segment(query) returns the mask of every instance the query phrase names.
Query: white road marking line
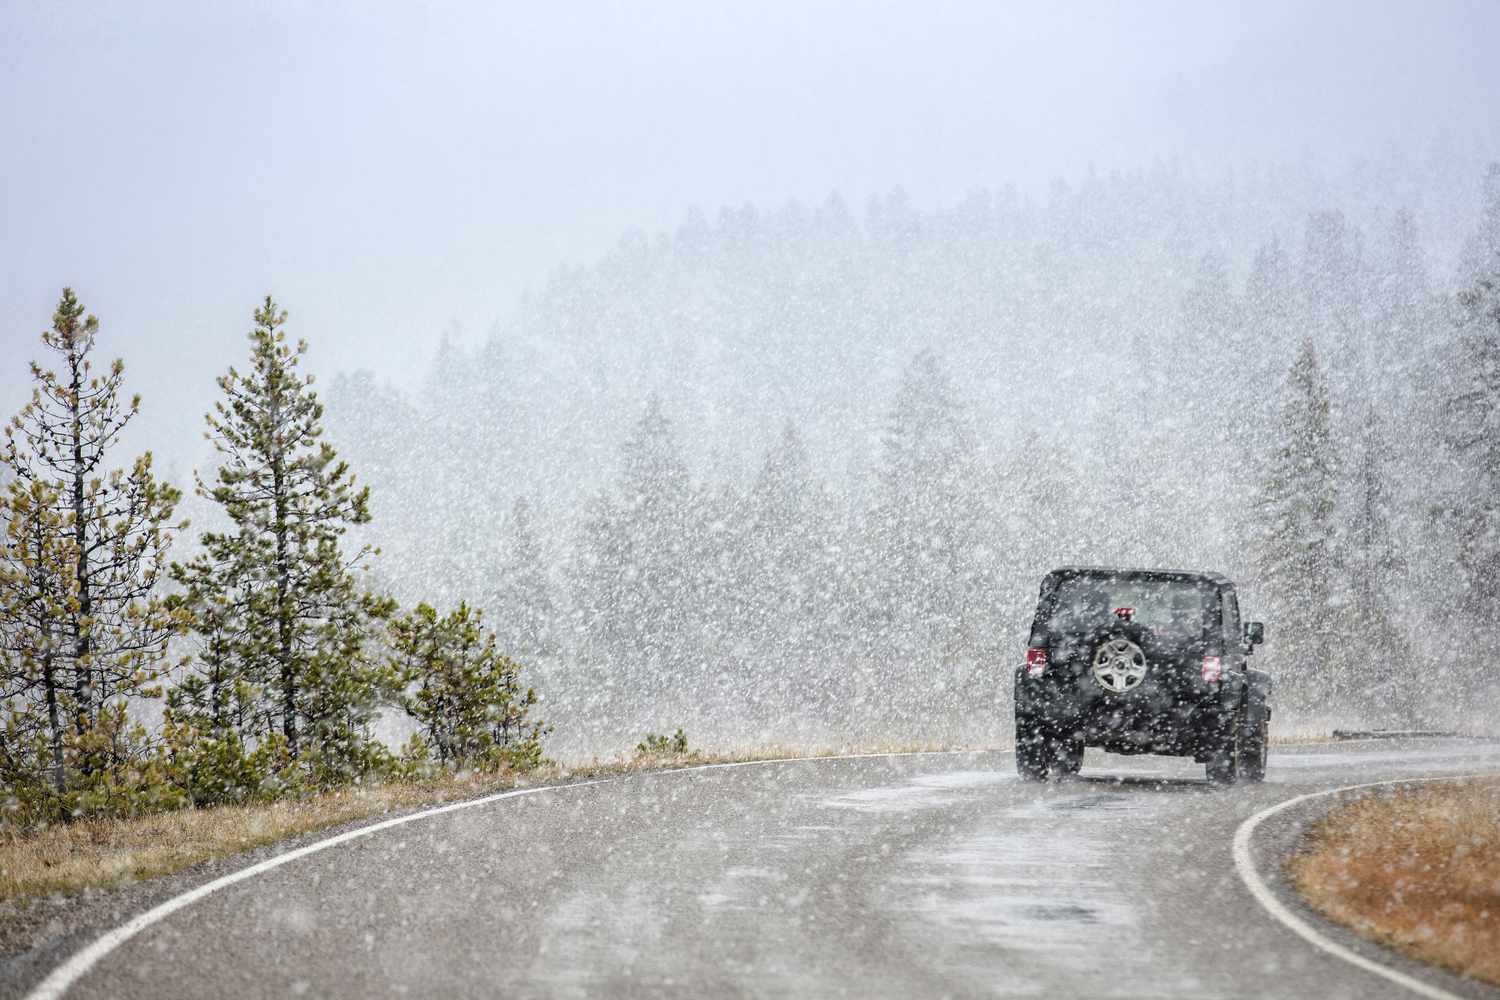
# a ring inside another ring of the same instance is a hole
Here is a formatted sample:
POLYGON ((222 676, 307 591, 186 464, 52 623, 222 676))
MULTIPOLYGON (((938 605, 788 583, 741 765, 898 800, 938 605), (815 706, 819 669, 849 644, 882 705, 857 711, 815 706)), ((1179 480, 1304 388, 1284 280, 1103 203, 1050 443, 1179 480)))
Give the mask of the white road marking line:
POLYGON ((211 881, 173 897, 105 933, 62 963, 27 995, 27 1000, 57 1000, 102 959, 145 929, 212 893, 309 855, 374 833, 421 819, 483 805, 504 799, 551 791, 566 790, 641 778, 705 770, 805 761, 820 761, 936 755, 965 755, 1012 751, 960 750, 956 751, 919 751, 777 758, 761 760, 708 764, 565 784, 513 790, 435 807, 351 830, 278 855, 211 881))
POLYGON ((1263 810, 1245 820, 1237 829, 1233 841, 1233 855, 1238 874, 1257 901, 1278 921, 1308 942, 1331 955, 1384 978, 1432 1000, 1462 1000, 1457 995, 1367 958, 1329 939, 1285 906, 1276 896, 1254 867, 1250 848, 1254 832, 1263 821, 1289 808, 1311 799, 1355 790, 1385 786, 1474 778, 1475 774, 1389 780, 1358 784, 1300 795, 1263 810))
MULTIPOLYGON (((352 830, 273 857, 179 894, 105 933, 61 964, 28 994, 25 1000, 57 1000, 107 955, 144 930, 211 893, 316 852, 396 826, 437 815, 483 805, 506 798, 686 772, 785 763, 938 755, 972 755, 986 753, 1010 753, 1014 750, 959 750, 955 751, 918 751, 776 758, 753 761, 717 763, 566 784, 513 790, 432 808, 352 830)), ((1235 859, 1242 879, 1265 908, 1314 944, 1359 965, 1412 987, 1425 996, 1447 999, 1453 995, 1439 991, 1369 961, 1319 936, 1277 902, 1248 862, 1249 833, 1262 819, 1307 798, 1355 788, 1404 783, 1400 781, 1385 781, 1299 796, 1254 816, 1238 829, 1234 843, 1235 859)), ((1407 780, 1456 780, 1451 778, 1407 780)))

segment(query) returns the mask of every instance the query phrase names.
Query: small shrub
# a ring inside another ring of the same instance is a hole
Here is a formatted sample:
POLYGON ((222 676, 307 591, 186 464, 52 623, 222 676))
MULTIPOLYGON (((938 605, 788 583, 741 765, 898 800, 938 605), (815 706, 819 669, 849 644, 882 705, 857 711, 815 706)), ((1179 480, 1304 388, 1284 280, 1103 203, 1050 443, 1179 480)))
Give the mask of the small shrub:
POLYGON ((687 738, 683 729, 679 727, 672 736, 653 733, 648 733, 642 742, 636 746, 636 757, 676 756, 690 756, 687 738))
POLYGON ((541 739, 551 728, 530 714, 540 700, 533 689, 522 686, 519 665, 499 652, 494 633, 484 628, 481 613, 462 602, 454 612, 442 617, 430 606, 422 603, 408 615, 389 622, 393 658, 389 668, 401 691, 400 704, 419 726, 420 743, 410 743, 397 766, 420 772, 424 767, 489 770, 532 770, 543 762, 541 739))

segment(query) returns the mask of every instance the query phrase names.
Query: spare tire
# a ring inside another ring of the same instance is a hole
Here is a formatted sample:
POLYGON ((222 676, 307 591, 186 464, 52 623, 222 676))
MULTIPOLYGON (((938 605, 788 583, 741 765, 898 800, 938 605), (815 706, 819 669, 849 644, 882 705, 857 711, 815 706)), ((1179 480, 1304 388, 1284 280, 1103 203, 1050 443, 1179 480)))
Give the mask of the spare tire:
POLYGON ((1148 629, 1136 623, 1123 621, 1096 628, 1087 638, 1085 647, 1089 652, 1088 666, 1090 675, 1097 686, 1110 695, 1124 695, 1139 686, 1147 674, 1149 663, 1145 650, 1150 641, 1148 629))

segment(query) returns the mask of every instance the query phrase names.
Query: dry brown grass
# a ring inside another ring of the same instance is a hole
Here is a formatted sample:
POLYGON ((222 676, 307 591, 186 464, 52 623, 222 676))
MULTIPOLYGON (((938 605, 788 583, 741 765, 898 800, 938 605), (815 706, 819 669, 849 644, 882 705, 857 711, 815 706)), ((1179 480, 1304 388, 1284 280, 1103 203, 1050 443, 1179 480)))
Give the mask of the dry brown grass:
POLYGON ((395 782, 348 788, 306 799, 257 805, 191 809, 123 819, 92 820, 25 830, 0 826, 0 902, 25 900, 57 894, 71 895, 87 888, 110 888, 183 870, 196 864, 265 846, 285 839, 358 821, 519 787, 708 764, 854 753, 889 753, 939 749, 931 747, 826 748, 815 751, 769 746, 736 753, 639 756, 628 760, 600 761, 569 767, 551 765, 525 775, 451 775, 420 781, 395 782))
POLYGON ((1332 919, 1407 954, 1500 986, 1500 777, 1410 786, 1365 797, 1334 810, 1313 827, 1301 851, 1287 863, 1288 876, 1314 907, 1332 919))
POLYGON ((475 795, 508 786, 507 779, 492 777, 486 780, 452 777, 418 782, 402 782, 344 789, 301 800, 184 810, 120 819, 95 819, 26 830, 0 830, 0 901, 21 900, 58 893, 71 894, 86 888, 110 888, 184 869, 200 862, 257 848, 291 837, 379 815, 475 795))

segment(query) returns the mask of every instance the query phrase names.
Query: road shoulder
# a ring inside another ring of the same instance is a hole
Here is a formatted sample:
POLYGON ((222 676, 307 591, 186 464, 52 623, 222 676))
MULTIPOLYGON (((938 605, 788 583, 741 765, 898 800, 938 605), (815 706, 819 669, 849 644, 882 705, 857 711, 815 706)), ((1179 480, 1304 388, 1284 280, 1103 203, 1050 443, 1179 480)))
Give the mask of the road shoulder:
POLYGON ((1500 993, 1493 987, 1394 951, 1326 918, 1309 904, 1286 875, 1287 863, 1299 852, 1310 829, 1324 816, 1358 800, 1375 788, 1450 780, 1446 778, 1423 778, 1375 782, 1295 796, 1256 814, 1242 823, 1235 837, 1234 854, 1241 878, 1266 913, 1291 934, 1346 962, 1363 968, 1374 985, 1383 980, 1401 987, 1404 994, 1415 994, 1439 1000, 1454 998, 1496 998, 1500 993))
POLYGON ((1402 953, 1500 987, 1500 776, 1457 782, 1440 782, 1380 789, 1329 811, 1310 828, 1298 852, 1288 862, 1287 875, 1311 905, 1326 917, 1402 953))

